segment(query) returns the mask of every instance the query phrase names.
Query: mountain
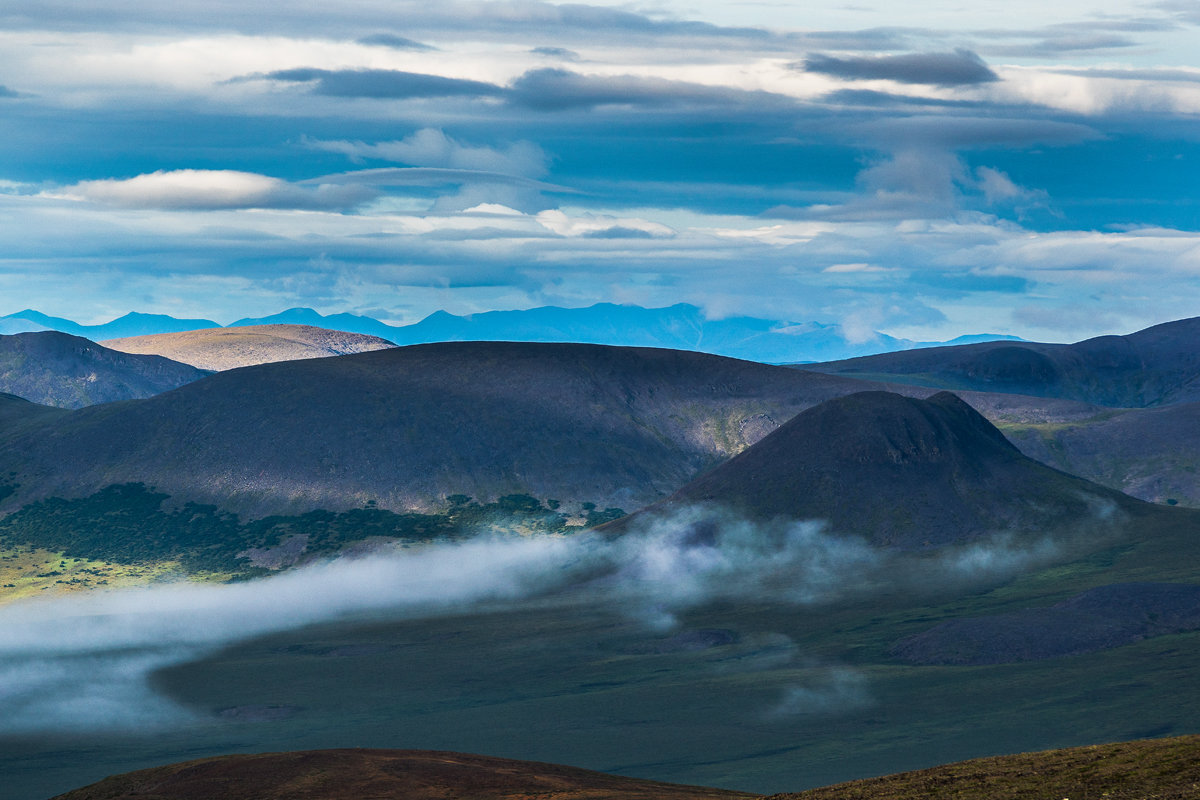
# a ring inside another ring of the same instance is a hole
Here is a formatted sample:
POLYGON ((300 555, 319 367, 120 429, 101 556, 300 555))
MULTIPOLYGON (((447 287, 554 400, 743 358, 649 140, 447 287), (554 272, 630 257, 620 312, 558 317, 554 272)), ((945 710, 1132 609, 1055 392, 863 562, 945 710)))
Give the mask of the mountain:
POLYGON ((1105 488, 1056 471, 1022 455, 993 425, 955 395, 944 391, 925 400, 872 390, 836 398, 804 411, 749 448, 682 487, 665 505, 669 507, 698 503, 713 504, 758 519, 784 518, 826 520, 834 532, 861 536, 874 544, 911 549, 960 542, 999 532, 1041 532, 1063 529, 1082 521, 1092 526, 1119 508, 1130 508, 1138 502, 1105 488))
POLYGON ((734 800, 760 797, 748 793, 647 781, 565 766, 442 751, 343 749, 247 755, 232 755, 163 766, 116 776, 59 796, 54 800, 129 800, 152 797, 156 800, 212 800, 219 797, 241 797, 268 800, 355 800, 362 798, 394 798, 406 800, 447 800, 458 797, 473 800, 528 800, 535 797, 556 800, 734 800))
POLYGON ((54 330, 90 339, 94 341, 108 339, 218 327, 218 323, 205 319, 179 319, 167 315, 132 312, 106 323, 97 325, 82 325, 63 318, 53 317, 31 309, 27 309, 4 316, 0 319, 37 325, 41 329, 54 330))
POLYGON ((0 334, 5 335, 11 335, 22 333, 49 330, 49 327, 34 322, 22 319, 10 318, 0 318, 0 334))
MULTIPOLYGON (((460 317, 441 310, 411 325, 390 326, 370 318, 347 314, 323 316, 309 308, 293 308, 272 317, 234 321, 231 326, 273 323, 305 324, 380 336, 401 345, 450 341, 506 341, 565 342, 665 348, 702 352, 770 363, 822 360, 928 345, 875 333, 864 341, 851 340, 839 325, 782 322, 744 316, 710 320, 701 308, 684 303, 657 309, 600 302, 585 308, 540 307, 526 310, 486 312, 460 317)), ((963 339, 1013 338, 974 334, 963 339)))
POLYGON ((104 346, 121 352, 158 355, 202 369, 216 371, 264 363, 341 355, 389 348, 394 346, 391 342, 375 337, 295 324, 274 324, 268 325, 231 328, 213 328, 176 333, 166 333, 102 341, 104 346))
POLYGON ((798 793, 773 795, 767 800, 1040 800, 1044 798, 1107 798, 1111 800, 1184 800, 1195 797, 1200 781, 1200 736, 1183 736, 984 758, 901 774, 866 779, 798 793))
POLYGON ((1160 324, 1126 336, 1103 336, 1068 345, 1021 342, 994 342, 896 352, 830 362, 805 368, 836 374, 955 390, 973 390, 1072 399, 1109 407, 1145 407, 1200 400, 1200 317, 1160 324))
POLYGON ((1094 413, 1075 420, 1050 422, 1036 421, 1001 423, 1005 435, 1026 454, 1052 466, 1152 502, 1200 506, 1200 402, 1186 402, 1166 406, 1141 409, 1095 409, 1094 413))
POLYGON ((803 408, 864 386, 857 381, 696 353, 587 345, 508 343, 444 343, 382 350, 334 358, 264 364, 220 373, 146 400, 92 407, 1 439, 0 470, 16 472, 21 488, 10 504, 52 496, 79 497, 115 484, 138 481, 170 495, 256 514, 359 508, 370 499, 381 509, 401 511, 444 507, 448 496, 461 493, 486 502, 514 494, 632 509, 669 495, 698 473, 746 447, 803 408))
MULTIPOLYGON (((240 319, 225 327, 249 327, 273 324, 302 325, 378 337, 402 345, 451 341, 521 341, 590 343, 623 346, 640 346, 697 351, 771 363, 829 360, 941 343, 911 342, 876 333, 864 338, 848 336, 839 325, 787 322, 748 317, 710 319, 700 308, 685 304, 652 309, 601 302, 586 308, 543 307, 525 310, 487 312, 459 317, 440 310, 413 324, 393 326, 370 317, 346 313, 323 315, 310 308, 295 307, 266 317, 240 319)), ((28 309, 0 318, 0 325, 9 325, 14 332, 30 329, 51 329, 101 340, 219 327, 214 321, 199 319, 178 320, 168 316, 132 313, 103 325, 86 326, 28 309)), ((1008 339, 1015 338, 977 333, 953 341, 1008 339)))
POLYGON ((148 397, 202 378, 207 372, 157 356, 120 353, 79 337, 52 331, 0 336, 0 390, 40 404, 72 408, 113 401, 148 397))

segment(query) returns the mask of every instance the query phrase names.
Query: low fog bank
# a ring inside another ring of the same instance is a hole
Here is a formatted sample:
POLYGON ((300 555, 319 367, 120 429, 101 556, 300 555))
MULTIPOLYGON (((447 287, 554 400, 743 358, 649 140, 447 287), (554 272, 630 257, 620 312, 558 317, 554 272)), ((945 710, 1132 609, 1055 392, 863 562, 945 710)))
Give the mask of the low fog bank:
MULTIPOLYGON (((799 605, 825 604, 886 589, 993 582, 1058 558, 1062 547, 1048 539, 1028 542, 1006 535, 921 556, 876 549, 861 539, 833 535, 819 522, 752 523, 709 507, 694 507, 661 517, 644 519, 619 538, 590 533, 565 536, 482 535, 467 541, 354 558, 345 557, 253 581, 229 585, 174 584, 22 602, 0 609, 0 734, 186 724, 189 714, 150 690, 148 678, 156 669, 193 660, 233 642, 370 611, 410 617, 484 608, 495 601, 520 601, 551 596, 602 602, 657 631, 671 630, 679 613, 715 600, 770 602, 799 605)), ((780 702, 776 714, 786 716, 814 709, 862 706, 867 696, 864 680, 840 670, 824 685, 798 687, 780 702)))

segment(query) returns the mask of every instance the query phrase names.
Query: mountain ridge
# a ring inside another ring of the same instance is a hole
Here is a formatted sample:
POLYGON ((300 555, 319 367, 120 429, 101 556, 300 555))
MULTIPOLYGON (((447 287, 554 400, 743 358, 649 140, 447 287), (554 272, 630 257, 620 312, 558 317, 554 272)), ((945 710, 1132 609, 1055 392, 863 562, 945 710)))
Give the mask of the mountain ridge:
MULTIPOLYGON (((178 320, 160 315, 130 314, 102 325, 86 326, 26 309, 0 318, 0 322, 35 324, 99 340, 218 327, 228 328, 272 324, 298 324, 379 337, 400 345, 453 341, 560 341, 627 346, 645 346, 687 350, 771 363, 825 361, 876 352, 941 344, 897 339, 878 332, 864 338, 848 336, 838 325, 778 321, 743 316, 711 319, 698 307, 683 303, 654 309, 608 302, 580 308, 546 306, 522 310, 497 310, 459 316, 439 310, 412 324, 392 325, 368 316, 345 313, 323 315, 310 308, 297 307, 263 317, 240 319, 223 327, 209 320, 178 320), (162 321, 159 329, 152 329, 154 320, 162 321)), ((974 334, 956 339, 1000 339, 1015 338, 1001 335, 974 334)))

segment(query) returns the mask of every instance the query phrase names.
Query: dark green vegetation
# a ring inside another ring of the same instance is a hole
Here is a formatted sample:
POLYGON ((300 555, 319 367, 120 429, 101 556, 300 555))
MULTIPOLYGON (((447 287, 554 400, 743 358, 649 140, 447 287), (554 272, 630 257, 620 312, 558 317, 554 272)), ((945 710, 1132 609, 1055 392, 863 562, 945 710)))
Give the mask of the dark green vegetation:
POLYGON ((1065 798, 1124 800, 1186 800, 1200 796, 1200 737, 1190 736, 1156 740, 1128 742, 974 760, 931 769, 853 782, 800 793, 775 795, 768 800, 1039 800, 1065 798))
MULTIPOLYGON (((487 530, 515 528, 532 533, 561 533, 610 521, 622 515, 621 509, 596 510, 591 502, 573 527, 572 518, 527 495, 509 495, 483 505, 464 495, 453 496, 440 513, 396 513, 371 507, 338 512, 319 510, 291 516, 275 515, 243 522, 236 514, 190 502, 171 507, 168 495, 135 483, 111 486, 82 499, 50 498, 35 502, 0 518, 0 546, 24 546, 33 543, 69 557, 97 559, 119 564, 150 564, 169 560, 189 573, 214 572, 249 577, 319 555, 332 555, 351 543, 377 541, 413 543, 462 539, 487 530)), ((12 489, 0 487, 0 497, 12 489)))
POLYGON ((141 482, 182 502, 192 501, 255 516, 360 508, 368 501, 395 512, 436 510, 450 494, 467 494, 485 503, 513 493, 560 500, 566 508, 588 500, 600 506, 632 509, 670 494, 699 472, 747 446, 803 408, 862 387, 856 381, 694 353, 581 345, 498 343, 457 343, 399 348, 339 357, 262 365, 220 373, 150 399, 85 408, 57 418, 0 430, 0 475, 14 471, 19 488, 0 512, 47 497, 85 497, 116 483, 141 482))
POLYGON ((66 793, 58 800, 117 800, 152 797, 158 800, 212 800, 219 797, 242 797, 263 800, 359 800, 364 797, 403 800, 450 800, 458 797, 473 800, 736 800, 755 797, 744 793, 643 781, 558 765, 520 761, 444 751, 383 750, 352 749, 219 757, 161 767, 109 778, 94 785, 66 793))
POLYGON ((883 392, 863 392, 832 400, 802 412, 750 448, 689 483, 666 503, 667 507, 714 501, 755 518, 819 519, 828 521, 833 532, 858 534, 878 545, 906 548, 935 547, 998 532, 1065 535, 1067 529, 1079 523, 1093 530, 1105 527, 1105 520, 1138 504, 1119 493, 1048 468, 1022 455, 996 428, 955 395, 943 392, 925 400, 883 392))
POLYGON ((149 397, 199 379, 209 373, 159 356, 135 355, 118 352, 79 337, 52 331, 7 335, 0 335, 0 392, 12 394, 40 404, 69 408, 77 408, 98 403, 149 397))

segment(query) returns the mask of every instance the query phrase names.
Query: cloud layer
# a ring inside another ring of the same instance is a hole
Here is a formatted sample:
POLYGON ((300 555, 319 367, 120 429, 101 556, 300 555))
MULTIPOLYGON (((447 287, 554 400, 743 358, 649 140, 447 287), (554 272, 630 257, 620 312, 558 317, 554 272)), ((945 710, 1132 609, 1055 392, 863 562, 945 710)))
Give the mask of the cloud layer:
POLYGON ((6 258, 0 262, 0 286, 13 305, 94 322, 136 310, 228 320, 300 305, 412 321, 442 308, 456 313, 612 301, 662 305, 690 301, 718 314, 739 313, 797 323, 871 323, 891 335, 927 340, 986 331, 1060 340, 1130 330, 1189 313, 1197 229, 1192 187, 1200 177, 1200 67, 1194 55, 1195 16, 1169 4, 1146 7, 1115 0, 1100 13, 1083 4, 974 7, 946 18, 935 8, 788 8, 660 5, 655 12, 534 0, 390 4, 174 4, 170 13, 142 0, 108 3, 103 14, 77 0, 57 0, 0 17, 0 201, 6 258), (1131 265, 1148 257, 1157 280, 1144 280, 1131 265), (1039 255, 1054 251, 1058 269, 1039 255))

